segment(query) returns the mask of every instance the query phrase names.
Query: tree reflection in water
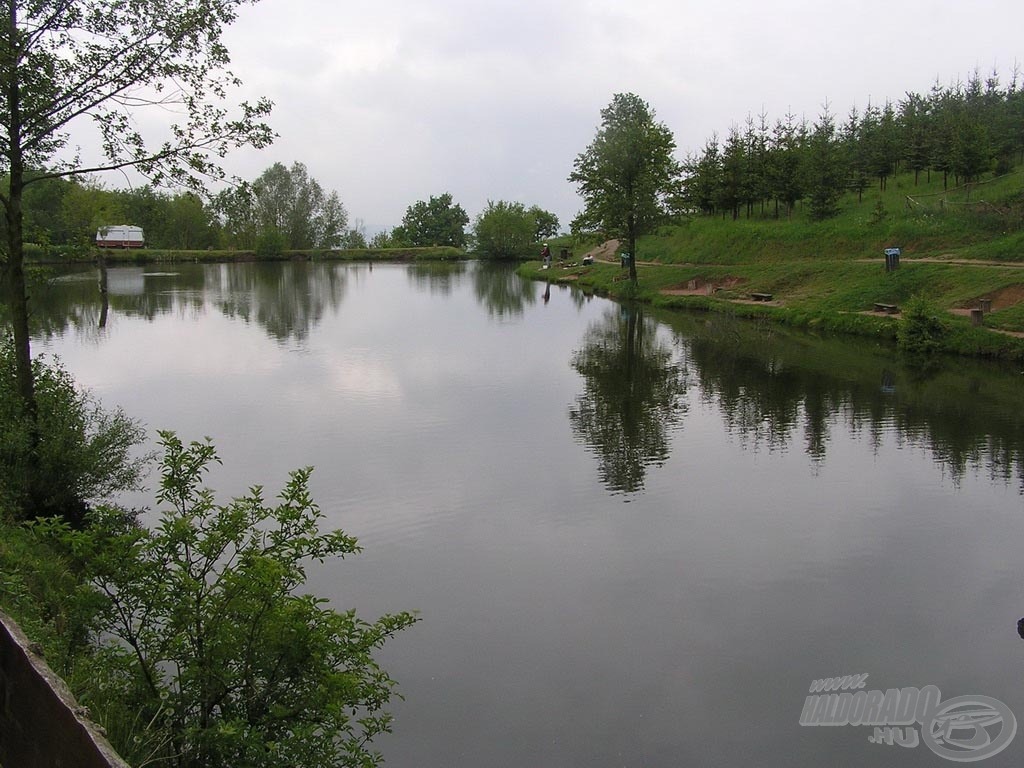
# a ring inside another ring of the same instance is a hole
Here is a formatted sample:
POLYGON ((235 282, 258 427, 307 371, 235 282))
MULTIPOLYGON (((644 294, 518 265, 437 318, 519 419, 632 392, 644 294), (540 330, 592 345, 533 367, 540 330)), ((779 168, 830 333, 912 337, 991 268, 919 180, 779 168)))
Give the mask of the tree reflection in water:
POLYGON ((532 282, 521 278, 515 273, 513 264, 501 262, 481 261, 473 272, 473 281, 475 294, 481 305, 486 308, 490 316, 500 320, 512 319, 523 315, 525 308, 536 303, 536 285, 532 282))
POLYGON ((335 311, 344 298, 348 280, 357 277, 359 272, 368 269, 364 264, 356 267, 335 263, 294 262, 287 270, 273 264, 218 265, 207 267, 204 282, 206 291, 212 303, 227 317, 236 317, 258 325, 279 342, 305 340, 322 319, 326 311, 335 311))
POLYGON ((439 262, 426 261, 408 265, 408 276, 410 283, 420 290, 427 290, 431 295, 449 296, 454 288, 460 285, 466 273, 467 263, 463 261, 443 261, 439 262))
POLYGON ((610 309, 601 321, 592 325, 585 334, 582 347, 573 354, 572 365, 584 378, 584 391, 570 408, 569 417, 573 432, 598 458, 600 479, 612 493, 634 493, 643 490, 647 467, 663 465, 669 455, 669 431, 679 420, 685 409, 684 395, 687 388, 687 370, 677 359, 675 348, 659 337, 657 323, 645 317, 640 307, 617 306, 610 309))
POLYGON ((772 326, 744 323, 725 315, 693 316, 674 312, 658 316, 673 328, 695 375, 702 400, 719 408, 728 431, 738 437, 749 450, 785 450, 802 436, 804 451, 817 466, 826 462, 831 428, 839 424, 866 436, 876 451, 891 434, 900 446, 916 446, 927 450, 957 484, 971 468, 982 469, 994 480, 1018 483, 1024 494, 1024 412, 1020 407, 1020 370, 976 359, 934 358, 924 365, 874 341, 848 337, 828 338, 772 326))

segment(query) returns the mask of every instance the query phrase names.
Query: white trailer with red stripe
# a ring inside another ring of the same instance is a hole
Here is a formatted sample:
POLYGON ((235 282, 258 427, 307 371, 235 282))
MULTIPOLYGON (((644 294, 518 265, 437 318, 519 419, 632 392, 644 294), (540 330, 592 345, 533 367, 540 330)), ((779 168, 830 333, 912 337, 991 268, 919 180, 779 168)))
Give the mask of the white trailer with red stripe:
POLYGON ((143 248, 145 243, 143 230, 141 227, 126 225, 113 225, 99 228, 96 235, 96 246, 100 248, 143 248))

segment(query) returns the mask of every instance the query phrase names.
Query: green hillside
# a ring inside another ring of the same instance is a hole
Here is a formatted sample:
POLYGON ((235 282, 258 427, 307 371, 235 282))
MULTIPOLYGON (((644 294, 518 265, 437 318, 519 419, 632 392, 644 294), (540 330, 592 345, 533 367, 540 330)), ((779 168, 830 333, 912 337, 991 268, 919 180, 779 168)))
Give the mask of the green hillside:
POLYGON ((915 187, 913 174, 903 174, 889 180, 885 192, 872 187, 859 196, 849 192, 841 199, 839 215, 822 222, 811 221, 804 206, 798 205, 788 220, 783 212, 775 219, 771 205, 756 208, 752 217, 695 216, 679 227, 670 227, 641 241, 639 259, 645 261, 729 264, 802 259, 844 259, 881 258, 884 247, 901 246, 905 258, 930 257, 1024 262, 1024 171, 1018 170, 1011 174, 974 184, 943 190, 942 175, 933 172, 930 183, 924 173, 915 187))
POLYGON ((533 261, 522 272, 541 279, 575 282, 585 289, 622 298, 635 298, 663 306, 719 310, 745 315, 765 316, 796 325, 896 338, 901 315, 886 316, 874 310, 877 303, 900 307, 918 296, 937 312, 945 329, 942 348, 964 354, 1024 359, 1024 340, 1009 334, 1024 333, 1024 172, 1017 172, 979 183, 943 191, 941 174, 921 175, 917 186, 911 173, 890 177, 886 190, 866 189, 861 197, 849 192, 841 200, 837 217, 814 223, 799 204, 790 217, 775 218, 771 207, 756 208, 750 217, 696 216, 641 239, 638 245, 639 283, 631 287, 615 258, 583 268, 578 258, 597 243, 584 241, 556 243, 573 249, 572 265, 546 273, 533 261), (890 274, 885 271, 884 248, 902 248, 900 268, 890 274), (992 304, 980 327, 973 327, 969 315, 984 299, 992 304), (772 294, 769 302, 751 301, 754 294, 772 294))

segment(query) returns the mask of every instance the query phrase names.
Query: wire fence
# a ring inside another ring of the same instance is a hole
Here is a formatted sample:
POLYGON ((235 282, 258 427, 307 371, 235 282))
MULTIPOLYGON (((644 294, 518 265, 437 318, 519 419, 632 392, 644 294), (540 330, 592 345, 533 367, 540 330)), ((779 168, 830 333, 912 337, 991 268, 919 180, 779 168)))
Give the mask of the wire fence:
POLYGON ((967 183, 944 191, 911 195, 906 195, 906 208, 928 210, 974 210, 989 211, 1005 216, 1012 215, 1012 209, 1004 206, 1000 206, 980 197, 972 200, 971 196, 979 191, 983 194, 987 186, 1014 176, 1022 175, 1020 171, 999 176, 985 181, 967 183))

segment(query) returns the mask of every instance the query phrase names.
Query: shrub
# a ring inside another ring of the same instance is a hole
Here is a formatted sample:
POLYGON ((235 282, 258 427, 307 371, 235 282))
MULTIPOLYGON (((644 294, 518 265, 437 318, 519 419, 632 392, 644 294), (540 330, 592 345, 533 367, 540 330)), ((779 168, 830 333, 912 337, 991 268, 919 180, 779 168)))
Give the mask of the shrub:
POLYGON ((394 683, 371 656, 387 639, 416 621, 412 613, 389 614, 369 624, 350 612, 327 609, 324 599, 297 593, 305 581, 305 563, 359 552, 356 540, 340 531, 319 532, 323 515, 308 493, 309 468, 293 472, 275 507, 265 504, 260 486, 225 505, 217 505, 201 479, 217 455, 209 442, 184 445, 173 433, 160 433, 164 450, 158 503, 164 506, 153 529, 140 527, 118 510, 97 509, 88 528, 77 531, 60 522, 42 522, 36 527, 71 551, 82 573, 109 601, 100 618, 93 684, 78 697, 104 720, 115 746, 130 760, 192 768, 306 766, 374 766, 381 758, 368 747, 375 735, 390 730, 390 715, 383 710, 392 696, 394 683))
POLYGON ((916 355, 930 355, 940 348, 942 338, 948 334, 948 324, 938 308, 922 296, 917 295, 905 302, 902 312, 902 316, 897 333, 897 341, 899 349, 904 352, 916 355))
POLYGON ((255 251, 258 256, 268 257, 271 256, 280 256, 283 252, 287 244, 284 236, 278 229, 271 229, 262 233, 257 240, 255 251))
POLYGON ((144 439, 143 428, 120 410, 104 411, 89 393, 76 387, 70 375, 58 363, 36 358, 33 363, 39 435, 35 461, 31 460, 32 441, 30 425, 17 389, 13 343, 9 337, 0 340, 0 510, 17 519, 59 515, 74 523, 82 519, 90 503, 108 500, 116 493, 138 487, 147 457, 133 457, 132 452, 144 439), (36 472, 35 493, 31 492, 30 472, 36 472))

